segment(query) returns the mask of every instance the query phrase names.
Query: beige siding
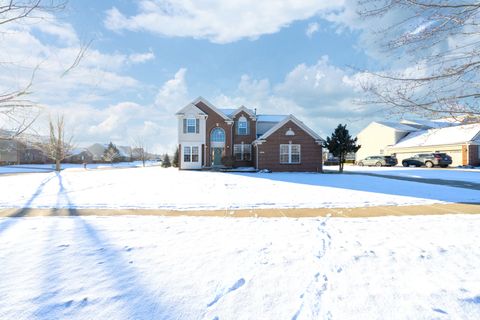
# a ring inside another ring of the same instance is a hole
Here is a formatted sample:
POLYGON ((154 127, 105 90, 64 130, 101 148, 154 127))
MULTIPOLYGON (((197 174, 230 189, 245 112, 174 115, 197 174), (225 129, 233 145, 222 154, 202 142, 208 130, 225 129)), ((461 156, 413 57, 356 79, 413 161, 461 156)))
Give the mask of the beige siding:
POLYGON ((389 127, 384 126, 376 123, 372 123, 368 126, 357 135, 357 142, 361 147, 356 154, 356 161, 360 160, 370 156, 385 154, 389 154, 387 147, 395 144, 408 133, 402 132, 389 127))
POLYGON ((204 115, 200 114, 201 110, 193 106, 189 109, 184 110, 184 115, 178 116, 178 142, 182 147, 188 146, 190 147, 195 146, 199 148, 199 162, 183 162, 183 151, 182 149, 181 156, 179 160, 180 164, 180 169, 199 169, 202 167, 203 151, 201 146, 205 144, 206 130, 206 120, 204 115), (187 119, 192 118, 199 119, 199 133, 183 133, 183 119, 187 119))
POLYGON ((439 152, 446 153, 452 157, 452 166, 457 166, 462 165, 462 144, 457 144, 459 145, 439 146, 416 147, 406 148, 389 148, 388 152, 391 154, 395 153, 399 164, 405 159, 413 156, 419 153, 424 153, 439 152))

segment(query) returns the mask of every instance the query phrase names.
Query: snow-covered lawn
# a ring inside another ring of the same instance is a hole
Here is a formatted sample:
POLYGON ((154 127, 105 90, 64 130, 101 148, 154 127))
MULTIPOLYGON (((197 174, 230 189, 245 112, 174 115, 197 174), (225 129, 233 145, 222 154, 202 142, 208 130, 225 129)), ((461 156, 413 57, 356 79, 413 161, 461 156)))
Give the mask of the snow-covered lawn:
MULTIPOLYGON (((402 167, 398 166, 392 167, 364 167, 348 165, 344 167, 344 171, 349 172, 365 172, 373 174, 378 174, 427 179, 432 179, 453 180, 480 183, 480 170, 476 169, 469 169, 451 168, 447 169, 435 168, 426 168, 402 167)), ((339 166, 327 166, 326 170, 337 170, 339 166)))
POLYGON ((447 215, 442 216, 389 217, 362 219, 323 218, 319 219, 283 219, 164 217, 149 216, 0 218, 0 319, 27 319, 117 319, 351 319, 480 319, 480 215, 447 215))
MULTIPOLYGON (((55 164, 21 164, 23 165, 18 165, 0 166, 0 174, 26 173, 33 172, 46 172, 55 170, 55 164)), ((133 162, 122 162, 110 164, 104 163, 88 164, 87 167, 89 169, 100 169, 117 168, 140 167, 144 164, 140 161, 135 161, 133 162)), ((62 164, 62 170, 83 169, 83 164, 62 164)), ((161 165, 161 162, 153 161, 147 161, 144 166, 157 166, 161 165)))
POLYGON ((369 176, 342 174, 288 173, 232 173, 185 171, 156 167, 103 170, 66 170, 58 174, 54 172, 0 176, 0 208, 14 208, 19 207, 42 208, 142 208, 186 210, 276 208, 362 207, 384 205, 415 205, 448 202, 478 202, 480 198, 480 191, 456 188, 439 185, 429 185, 369 176))

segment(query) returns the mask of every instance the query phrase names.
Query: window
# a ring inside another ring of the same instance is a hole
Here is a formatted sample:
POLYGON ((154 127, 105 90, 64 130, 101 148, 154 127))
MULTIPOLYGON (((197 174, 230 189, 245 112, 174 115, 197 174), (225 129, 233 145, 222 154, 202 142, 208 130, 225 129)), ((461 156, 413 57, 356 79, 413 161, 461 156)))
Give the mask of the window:
POLYGON ((212 130, 211 135, 211 142, 225 142, 225 133, 223 129, 221 128, 216 128, 212 130))
POLYGON ((183 132, 186 133, 199 133, 199 119, 191 118, 187 118, 189 119, 183 119, 183 132))
POLYGON ((199 160, 199 150, 198 146, 194 146, 193 148, 192 146, 192 153, 191 151, 192 157, 191 156, 192 162, 198 162, 199 160))
POLYGON ((281 144, 280 147, 280 163, 285 164, 296 164, 300 163, 301 159, 301 145, 297 144, 281 144))
POLYGON ((182 149, 184 150, 183 156, 184 162, 199 162, 199 147, 197 146, 186 146, 182 149))
POLYGON ((249 133, 249 129, 248 122, 246 118, 242 116, 237 122, 237 135, 248 135, 249 133))
POLYGON ((238 161, 250 161, 251 159, 251 145, 249 144, 245 144, 241 143, 243 144, 235 144, 234 146, 234 150, 235 160, 238 161))
POLYGON ((185 146, 184 149, 184 162, 191 162, 191 147, 187 146, 185 146))

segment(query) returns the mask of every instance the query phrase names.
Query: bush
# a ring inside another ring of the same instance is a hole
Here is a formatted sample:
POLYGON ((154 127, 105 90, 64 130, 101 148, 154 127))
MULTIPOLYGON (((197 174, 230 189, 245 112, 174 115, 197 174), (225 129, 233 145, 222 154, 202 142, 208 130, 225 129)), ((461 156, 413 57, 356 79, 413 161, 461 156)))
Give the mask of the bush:
POLYGON ((223 156, 221 160, 221 162, 225 167, 232 168, 234 165, 235 161, 234 157, 230 156, 223 156))

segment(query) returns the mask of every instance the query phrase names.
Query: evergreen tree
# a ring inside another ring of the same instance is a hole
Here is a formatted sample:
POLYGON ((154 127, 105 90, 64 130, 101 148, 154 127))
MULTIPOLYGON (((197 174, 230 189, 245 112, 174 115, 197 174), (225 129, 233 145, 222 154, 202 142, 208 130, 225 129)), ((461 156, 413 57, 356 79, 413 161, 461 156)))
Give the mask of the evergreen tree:
POLYGON ((165 154, 164 157, 162 165, 162 167, 166 168, 171 167, 170 156, 169 158, 168 154, 165 154))
POLYGON ((179 165, 179 150, 178 145, 177 147, 174 154, 172 162, 172 166, 174 167, 178 167, 179 165))
POLYGON ((339 171, 343 173, 343 169, 346 155, 351 152, 357 152, 360 146, 356 146, 357 138, 352 139, 349 133, 350 132, 346 129, 346 125, 339 124, 332 134, 331 137, 327 137, 324 147, 328 149, 334 156, 339 158, 339 171))
POLYGON ((120 155, 118 148, 112 142, 111 141, 105 150, 103 156, 104 161, 109 162, 112 164, 115 160, 119 159, 120 155))

